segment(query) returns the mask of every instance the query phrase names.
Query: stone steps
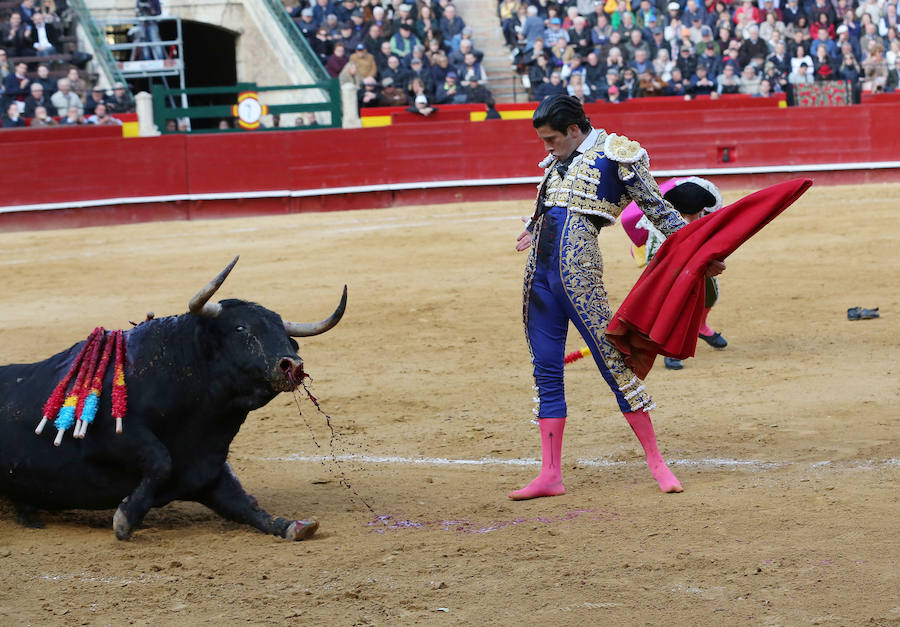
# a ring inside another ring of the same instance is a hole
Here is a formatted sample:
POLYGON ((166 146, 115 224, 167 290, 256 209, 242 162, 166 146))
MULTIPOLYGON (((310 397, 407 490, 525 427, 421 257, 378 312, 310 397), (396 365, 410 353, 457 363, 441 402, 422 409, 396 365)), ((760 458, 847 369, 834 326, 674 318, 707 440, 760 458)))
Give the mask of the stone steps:
POLYGON ((498 103, 524 102, 528 100, 526 91, 521 82, 521 76, 517 75, 511 59, 511 51, 505 45, 498 15, 496 0, 454 0, 459 15, 472 30, 472 38, 476 49, 481 50, 484 54, 482 65, 488 77, 488 87, 498 103))

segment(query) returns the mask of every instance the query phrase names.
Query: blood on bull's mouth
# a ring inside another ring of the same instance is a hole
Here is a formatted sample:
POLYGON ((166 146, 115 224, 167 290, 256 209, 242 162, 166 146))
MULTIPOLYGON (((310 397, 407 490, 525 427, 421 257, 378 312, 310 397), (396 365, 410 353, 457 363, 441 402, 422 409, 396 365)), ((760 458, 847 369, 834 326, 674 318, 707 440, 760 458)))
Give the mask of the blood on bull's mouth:
POLYGON ((306 375, 303 369, 303 365, 302 361, 285 358, 279 362, 279 369, 290 384, 290 389, 292 390, 297 388, 306 375))

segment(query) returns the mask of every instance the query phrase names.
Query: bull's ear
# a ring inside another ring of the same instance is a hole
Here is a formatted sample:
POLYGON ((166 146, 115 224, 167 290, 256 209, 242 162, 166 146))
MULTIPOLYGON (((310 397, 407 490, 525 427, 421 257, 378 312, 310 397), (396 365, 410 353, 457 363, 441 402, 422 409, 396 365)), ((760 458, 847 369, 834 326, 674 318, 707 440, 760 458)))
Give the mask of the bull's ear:
POLYGON ((218 333, 214 332, 215 326, 212 319, 207 319, 200 317, 195 327, 194 336, 194 342, 198 353, 204 360, 209 361, 213 360, 219 351, 219 346, 220 342, 218 333))

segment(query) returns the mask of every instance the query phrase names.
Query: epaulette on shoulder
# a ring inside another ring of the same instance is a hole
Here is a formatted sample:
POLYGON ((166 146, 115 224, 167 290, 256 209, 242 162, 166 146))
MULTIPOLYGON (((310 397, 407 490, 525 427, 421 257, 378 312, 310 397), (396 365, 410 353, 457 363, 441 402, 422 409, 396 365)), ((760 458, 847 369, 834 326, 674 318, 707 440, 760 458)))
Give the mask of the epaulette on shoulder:
POLYGON ((643 157, 647 155, 646 151, 637 141, 631 140, 626 137, 612 133, 607 136, 603 150, 607 158, 620 163, 634 163, 638 161, 643 157))

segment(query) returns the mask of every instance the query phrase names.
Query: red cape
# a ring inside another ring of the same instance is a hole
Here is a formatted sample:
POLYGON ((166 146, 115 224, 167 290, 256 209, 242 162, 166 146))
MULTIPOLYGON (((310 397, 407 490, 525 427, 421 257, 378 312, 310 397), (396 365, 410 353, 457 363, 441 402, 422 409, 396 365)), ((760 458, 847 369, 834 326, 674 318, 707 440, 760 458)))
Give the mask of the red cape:
POLYGON ((625 355, 625 363, 642 379, 649 373, 657 354, 683 359, 694 355, 705 301, 705 270, 712 259, 723 260, 800 197, 812 184, 811 179, 795 179, 763 189, 682 228, 666 239, 609 323, 606 333, 611 342, 625 355))

